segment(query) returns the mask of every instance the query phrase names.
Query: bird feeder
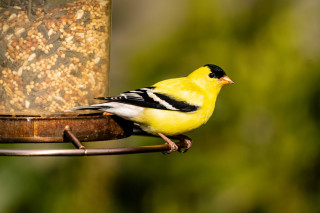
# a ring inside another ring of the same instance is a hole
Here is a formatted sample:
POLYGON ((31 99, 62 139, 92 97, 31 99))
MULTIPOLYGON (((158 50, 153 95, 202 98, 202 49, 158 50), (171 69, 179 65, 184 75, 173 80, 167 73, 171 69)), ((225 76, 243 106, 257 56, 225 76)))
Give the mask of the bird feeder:
POLYGON ((94 97, 108 96, 109 79, 108 79, 110 56, 110 38, 111 0, 28 0, 24 1, 16 0, 1 0, 0 5, 0 143, 31 143, 72 142, 77 149, 73 150, 20 150, 0 149, 0 155, 39 156, 118 154, 125 154, 135 152, 143 152, 164 151, 168 149, 167 145, 152 147, 89 150, 82 146, 81 141, 97 141, 123 138, 132 135, 134 123, 100 113, 84 112, 66 112, 66 110, 76 106, 93 104, 94 97))
POLYGON ((93 104, 94 97, 106 96, 108 92, 108 82, 110 43, 110 15, 111 9, 110 0, 68 1, 47 0, 31 0, 27 1, 9 0, 2 0, 0 4, 0 127, 0 142, 62 142, 67 140, 63 137, 66 125, 83 141, 108 140, 122 138, 130 135, 130 128, 122 128, 129 125, 123 120, 121 124, 109 116, 98 114, 87 114, 67 113, 66 110, 75 106, 93 104))

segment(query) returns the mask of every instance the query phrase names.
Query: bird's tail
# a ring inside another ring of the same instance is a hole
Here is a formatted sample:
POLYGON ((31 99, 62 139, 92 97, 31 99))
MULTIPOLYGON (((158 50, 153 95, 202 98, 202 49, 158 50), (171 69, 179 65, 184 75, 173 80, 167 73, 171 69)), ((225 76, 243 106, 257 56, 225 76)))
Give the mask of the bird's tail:
POLYGON ((97 104, 85 106, 81 106, 75 107, 72 108, 67 110, 68 111, 83 110, 99 110, 104 111, 109 108, 111 107, 106 106, 105 103, 101 103, 103 104, 97 104))

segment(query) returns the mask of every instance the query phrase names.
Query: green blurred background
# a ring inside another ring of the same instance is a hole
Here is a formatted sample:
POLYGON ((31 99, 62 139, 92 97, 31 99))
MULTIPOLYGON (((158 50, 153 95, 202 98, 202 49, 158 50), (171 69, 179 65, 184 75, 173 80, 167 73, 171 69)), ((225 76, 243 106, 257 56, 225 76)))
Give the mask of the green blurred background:
MULTIPOLYGON (((211 63, 221 66, 236 84, 223 88, 218 98, 214 115, 206 125, 188 134, 194 140, 193 147, 185 154, 173 153, 167 156, 159 153, 121 156, 79 157, 0 158, 0 212, 44 212, 48 213, 65 212, 124 212, 211 213, 320 212, 320 134, 320 44, 320 1, 314 0, 196 0, 113 0, 113 21, 111 65, 111 95, 116 95, 120 92, 151 85, 156 82, 167 78, 184 76, 204 64, 211 63)), ((131 146, 158 144, 164 142, 156 138, 132 137, 121 141, 86 144, 90 147, 131 146)))

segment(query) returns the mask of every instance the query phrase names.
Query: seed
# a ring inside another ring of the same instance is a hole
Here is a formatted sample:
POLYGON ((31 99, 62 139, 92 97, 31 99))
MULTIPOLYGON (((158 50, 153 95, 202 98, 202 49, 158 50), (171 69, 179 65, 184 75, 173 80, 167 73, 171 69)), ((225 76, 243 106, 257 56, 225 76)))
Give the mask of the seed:
POLYGON ((53 33, 53 29, 50 29, 48 32, 48 36, 50 37, 53 33))
POLYGON ((30 103, 27 99, 25 102, 25 107, 28 108, 30 107, 30 103))
POLYGON ((10 21, 16 18, 17 16, 14 12, 8 19, 8 21, 10 21))
POLYGON ((31 61, 35 59, 36 58, 36 54, 34 53, 30 55, 28 59, 28 61, 31 61))

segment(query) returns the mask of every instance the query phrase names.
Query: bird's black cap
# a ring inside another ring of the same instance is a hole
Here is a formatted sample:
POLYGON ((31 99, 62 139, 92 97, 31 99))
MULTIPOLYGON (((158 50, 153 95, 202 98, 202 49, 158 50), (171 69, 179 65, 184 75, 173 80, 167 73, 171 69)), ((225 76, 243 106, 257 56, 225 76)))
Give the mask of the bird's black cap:
POLYGON ((213 75, 212 76, 219 79, 224 76, 226 75, 226 74, 223 69, 216 65, 211 64, 208 64, 204 65, 204 66, 209 68, 211 71, 213 75))

